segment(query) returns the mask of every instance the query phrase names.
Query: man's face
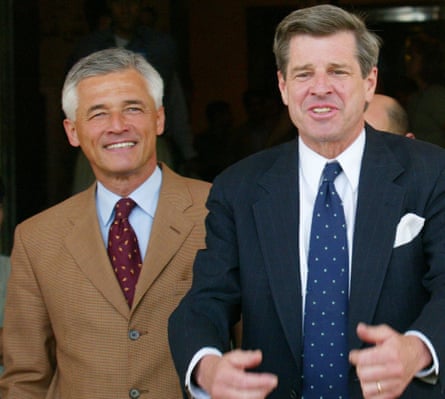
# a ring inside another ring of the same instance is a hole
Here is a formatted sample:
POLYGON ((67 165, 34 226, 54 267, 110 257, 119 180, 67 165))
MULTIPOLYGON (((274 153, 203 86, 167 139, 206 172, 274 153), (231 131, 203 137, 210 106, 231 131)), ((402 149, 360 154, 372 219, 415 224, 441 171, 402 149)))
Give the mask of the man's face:
POLYGON ((123 71, 84 79, 77 85, 78 99, 78 107, 76 113, 76 121, 65 120, 64 125, 70 144, 74 146, 80 146, 91 165, 97 179, 107 186, 112 182, 128 179, 139 184, 151 175, 156 165, 156 136, 163 132, 164 124, 164 108, 156 109, 154 101, 148 91, 145 79, 135 69, 128 69, 123 71))
POLYGON ((298 127, 299 135, 306 144, 315 151, 323 155, 328 155, 325 150, 329 148, 329 157, 334 157, 340 153, 355 140, 364 125, 364 113, 365 103, 371 100, 375 89, 377 77, 377 71, 375 67, 366 78, 362 77, 359 64, 355 55, 356 47, 355 38, 351 32, 341 32, 329 36, 317 37, 306 35, 295 36, 291 40, 289 48, 289 59, 286 78, 278 71, 279 86, 284 103, 288 106, 290 117, 294 124, 298 127))

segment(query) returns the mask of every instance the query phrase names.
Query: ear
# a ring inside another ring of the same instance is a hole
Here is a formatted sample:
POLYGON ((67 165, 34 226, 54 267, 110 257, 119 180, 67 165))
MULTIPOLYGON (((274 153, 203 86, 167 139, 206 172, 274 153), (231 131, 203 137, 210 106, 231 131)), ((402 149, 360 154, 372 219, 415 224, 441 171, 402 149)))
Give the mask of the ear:
POLYGON ((75 124, 75 122, 69 119, 64 119, 63 124, 68 140, 71 146, 75 147, 79 147, 80 143, 78 138, 77 131, 75 124))
POLYGON ((165 115, 164 106, 163 108, 162 106, 158 108, 157 113, 157 118, 156 122, 157 126, 157 130, 156 134, 159 136, 163 134, 164 133, 165 121, 165 115))
POLYGON ((281 71, 278 71, 277 73, 278 81, 278 85, 283 103, 287 106, 288 104, 288 96, 286 80, 281 71))

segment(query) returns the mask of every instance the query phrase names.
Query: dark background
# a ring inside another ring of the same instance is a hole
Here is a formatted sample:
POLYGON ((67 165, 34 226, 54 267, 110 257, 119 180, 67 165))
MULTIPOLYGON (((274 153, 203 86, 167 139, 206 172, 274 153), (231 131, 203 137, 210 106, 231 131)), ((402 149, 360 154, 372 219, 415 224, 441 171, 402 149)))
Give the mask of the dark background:
MULTIPOLYGON (((65 72, 64 65, 72 47, 88 30, 83 8, 83 0, 64 1, 60 0, 3 0, 0 5, 0 172, 7 186, 6 220, 3 229, 0 250, 8 252, 12 243, 12 232, 15 225, 24 219, 69 196, 75 151, 69 147, 63 131, 59 95, 65 72)), ((261 87, 277 94, 275 67, 271 49, 273 34, 277 22, 290 11, 297 8, 330 1, 228 0, 159 0, 152 3, 159 13, 158 28, 171 33, 178 43, 181 59, 181 76, 188 95, 192 129, 195 133, 204 127, 204 105, 214 99, 222 99, 230 103, 234 110, 235 123, 239 123, 245 117, 241 102, 242 92, 248 87, 261 87)), ((445 40, 445 1, 342 1, 331 2, 349 9, 365 11, 368 15, 368 24, 384 39, 381 67, 382 87, 387 94, 398 96, 403 70, 401 54, 405 37, 414 31, 425 30, 445 40), (425 8, 431 12, 426 20, 396 21, 393 16, 393 7, 406 12, 406 7, 425 8)))

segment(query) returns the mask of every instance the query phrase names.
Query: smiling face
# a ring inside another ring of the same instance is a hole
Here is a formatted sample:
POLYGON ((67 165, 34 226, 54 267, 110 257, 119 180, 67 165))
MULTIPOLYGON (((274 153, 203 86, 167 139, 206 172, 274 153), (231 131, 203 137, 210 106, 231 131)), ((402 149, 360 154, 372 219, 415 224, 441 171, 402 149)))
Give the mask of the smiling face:
POLYGON ((123 71, 84 79, 77 85, 78 107, 76 111, 76 120, 64 119, 64 126, 70 144, 75 147, 80 146, 90 163, 96 178, 110 190, 124 196, 131 192, 150 176, 156 166, 156 136, 162 134, 164 127, 164 112, 162 107, 157 109, 147 87, 145 79, 135 69, 128 69, 123 71))
POLYGON ((358 60, 355 54, 356 46, 354 35, 350 32, 341 32, 328 36, 317 37, 308 35, 298 35, 291 39, 289 49, 289 60, 285 78, 282 73, 278 72, 279 86, 283 101, 288 107, 290 116, 294 124, 298 127, 299 135, 306 144, 315 151, 328 158, 334 158, 354 141, 364 126, 364 111, 366 102, 371 101, 375 89, 377 78, 377 69, 373 68, 369 75, 363 79, 358 60))

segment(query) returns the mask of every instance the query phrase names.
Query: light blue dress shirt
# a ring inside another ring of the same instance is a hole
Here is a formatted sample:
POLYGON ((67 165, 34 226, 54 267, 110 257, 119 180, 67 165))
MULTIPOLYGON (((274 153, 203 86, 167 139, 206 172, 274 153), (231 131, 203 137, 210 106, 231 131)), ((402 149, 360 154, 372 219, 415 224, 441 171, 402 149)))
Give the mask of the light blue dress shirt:
MULTIPOLYGON (((144 260, 151 232, 153 221, 157 207, 162 181, 162 173, 160 168, 156 167, 154 173, 140 186, 128 196, 135 201, 137 205, 130 214, 129 221, 133 228, 137 237, 142 260, 144 260)), ((107 247, 108 235, 110 226, 114 218, 114 208, 116 203, 121 197, 108 190, 99 182, 97 183, 96 202, 97 212, 101 231, 105 246, 107 247)))

